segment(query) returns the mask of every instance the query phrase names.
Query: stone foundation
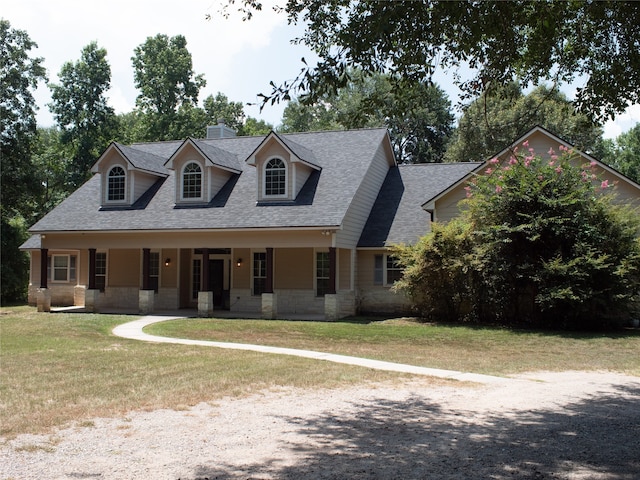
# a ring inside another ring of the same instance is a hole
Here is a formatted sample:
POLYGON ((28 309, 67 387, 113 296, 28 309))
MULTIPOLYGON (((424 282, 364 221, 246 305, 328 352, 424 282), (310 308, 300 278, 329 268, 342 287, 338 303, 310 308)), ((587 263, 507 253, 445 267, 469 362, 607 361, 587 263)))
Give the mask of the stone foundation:
POLYGON ((139 313, 145 315, 154 313, 155 307, 155 290, 139 290, 139 313))
POLYGON ((44 288, 39 288, 37 291, 37 312, 51 312, 51 290, 44 288))
POLYGON ((201 317, 212 317, 213 315, 214 304, 213 299, 213 292, 198 292, 198 315, 201 317))
POLYGON ((273 293, 263 293, 262 296, 261 314, 262 318, 267 319, 273 319, 277 318, 278 309, 277 308, 277 294, 273 293))

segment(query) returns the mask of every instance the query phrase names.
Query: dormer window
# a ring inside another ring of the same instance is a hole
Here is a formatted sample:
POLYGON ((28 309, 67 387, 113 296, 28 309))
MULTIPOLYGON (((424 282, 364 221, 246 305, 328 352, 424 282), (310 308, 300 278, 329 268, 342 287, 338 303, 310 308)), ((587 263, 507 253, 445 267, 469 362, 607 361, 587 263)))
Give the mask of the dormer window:
POLYGON ((125 201, 125 194, 126 174, 124 169, 120 166, 115 166, 109 170, 108 177, 108 184, 107 201, 125 201))
POLYGON ((286 176, 287 170, 284 161, 278 158, 272 158, 266 163, 264 179, 265 183, 264 188, 264 192, 265 196, 286 196, 286 176))
POLYGON ((185 166, 182 173, 182 199, 188 200, 190 199, 197 200, 202 198, 202 169, 198 163, 194 162, 188 162, 185 166))

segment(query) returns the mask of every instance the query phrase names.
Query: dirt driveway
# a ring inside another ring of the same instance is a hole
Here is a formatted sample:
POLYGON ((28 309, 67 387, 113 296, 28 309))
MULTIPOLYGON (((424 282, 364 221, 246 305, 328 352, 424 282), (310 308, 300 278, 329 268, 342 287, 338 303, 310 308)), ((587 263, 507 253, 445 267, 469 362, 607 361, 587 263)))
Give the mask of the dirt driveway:
POLYGON ((506 383, 477 386, 435 386, 425 377, 413 381, 335 390, 309 391, 282 389, 245 398, 198 405, 186 411, 134 412, 120 419, 99 419, 46 436, 21 436, 0 447, 0 479, 151 479, 155 480, 236 479, 634 479, 640 478, 640 378, 608 373, 533 373, 506 383))

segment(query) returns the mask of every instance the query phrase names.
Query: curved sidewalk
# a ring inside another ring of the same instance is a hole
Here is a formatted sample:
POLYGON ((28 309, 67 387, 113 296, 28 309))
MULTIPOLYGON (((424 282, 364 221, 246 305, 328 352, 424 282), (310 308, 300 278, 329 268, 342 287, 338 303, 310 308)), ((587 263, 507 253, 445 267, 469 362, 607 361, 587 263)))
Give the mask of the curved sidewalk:
POLYGON ((269 346, 173 338, 151 335, 143 332, 144 327, 161 322, 186 317, 174 316, 159 316, 149 315, 138 320, 119 325, 113 329, 113 334, 119 337, 149 342, 204 346, 229 349, 253 351, 257 352, 296 356, 345 364, 380 370, 391 371, 465 381, 487 384, 502 383, 512 381, 508 378, 415 366, 403 364, 321 352, 269 346))

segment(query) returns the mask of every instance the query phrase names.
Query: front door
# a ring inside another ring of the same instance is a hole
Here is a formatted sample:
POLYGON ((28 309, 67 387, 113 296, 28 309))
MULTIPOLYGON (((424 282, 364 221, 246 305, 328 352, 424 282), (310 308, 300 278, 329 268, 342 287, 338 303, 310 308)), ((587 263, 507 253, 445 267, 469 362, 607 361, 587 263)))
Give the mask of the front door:
POLYGON ((214 308, 224 308, 224 260, 220 259, 209 259, 209 285, 213 293, 213 300, 214 308))

